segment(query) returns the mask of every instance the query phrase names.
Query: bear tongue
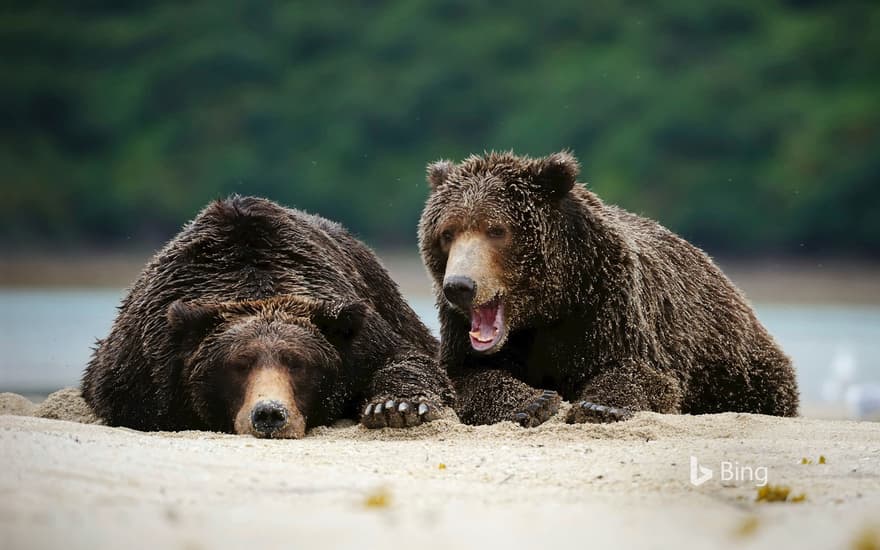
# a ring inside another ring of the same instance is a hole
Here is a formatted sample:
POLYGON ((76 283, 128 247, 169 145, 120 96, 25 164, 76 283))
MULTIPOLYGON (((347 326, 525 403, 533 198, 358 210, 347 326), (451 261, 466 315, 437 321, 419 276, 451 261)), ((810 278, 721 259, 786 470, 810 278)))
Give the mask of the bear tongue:
POLYGON ((475 339, 482 342, 489 342, 493 340, 497 334, 499 328, 498 309, 498 304, 494 303, 481 306, 471 310, 471 336, 475 339))

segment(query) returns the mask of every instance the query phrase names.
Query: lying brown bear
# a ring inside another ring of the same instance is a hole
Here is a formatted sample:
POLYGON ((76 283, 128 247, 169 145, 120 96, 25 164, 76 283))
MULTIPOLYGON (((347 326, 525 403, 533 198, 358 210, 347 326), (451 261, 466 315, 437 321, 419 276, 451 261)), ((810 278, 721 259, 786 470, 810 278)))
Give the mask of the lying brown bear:
POLYGON ((362 421, 368 428, 412 426, 434 418, 444 406, 451 404, 453 393, 448 379, 436 362, 437 342, 402 298, 396 286, 371 251, 336 223, 260 199, 235 197, 209 205, 149 262, 122 304, 109 336, 99 343, 83 377, 83 397, 106 423, 144 430, 200 429, 279 438, 301 438, 309 427, 326 424, 340 418, 357 418, 367 405, 362 421))
POLYGON ((419 233, 422 258, 434 281, 441 324, 441 364, 453 379, 458 395, 457 411, 463 422, 479 424, 513 419, 528 427, 538 425, 556 412, 561 397, 576 403, 566 420, 576 422, 625 419, 633 409, 673 413, 749 412, 788 416, 797 415, 799 393, 791 363, 758 320, 744 297, 703 252, 654 222, 606 204, 575 181, 580 169, 575 158, 564 152, 537 159, 506 154, 474 155, 458 165, 443 160, 427 167, 431 193, 421 218, 419 233))

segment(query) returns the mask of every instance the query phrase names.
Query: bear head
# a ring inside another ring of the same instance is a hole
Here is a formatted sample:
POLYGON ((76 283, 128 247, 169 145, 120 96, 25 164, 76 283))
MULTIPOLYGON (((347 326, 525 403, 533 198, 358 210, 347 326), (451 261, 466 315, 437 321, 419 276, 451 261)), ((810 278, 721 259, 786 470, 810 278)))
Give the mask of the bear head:
POLYGON ((321 404, 320 389, 333 381, 339 373, 347 349, 363 323, 367 307, 359 302, 347 304, 323 302, 297 296, 281 296, 263 300, 230 302, 176 301, 169 306, 167 316, 171 330, 172 343, 183 365, 183 385, 194 411, 206 425, 231 432, 269 438, 299 438, 304 436, 310 411, 321 404))
POLYGON ((567 290, 554 285, 563 223, 563 211, 570 208, 570 195, 579 172, 578 161, 568 152, 560 152, 541 158, 518 157, 512 153, 490 153, 483 156, 472 156, 459 164, 441 161, 428 165, 427 177, 431 190, 419 224, 419 241, 422 258, 432 278, 441 310, 447 309, 470 320, 469 340, 473 352, 488 354, 500 350, 513 330, 539 322, 542 317, 551 317, 556 298, 567 290))

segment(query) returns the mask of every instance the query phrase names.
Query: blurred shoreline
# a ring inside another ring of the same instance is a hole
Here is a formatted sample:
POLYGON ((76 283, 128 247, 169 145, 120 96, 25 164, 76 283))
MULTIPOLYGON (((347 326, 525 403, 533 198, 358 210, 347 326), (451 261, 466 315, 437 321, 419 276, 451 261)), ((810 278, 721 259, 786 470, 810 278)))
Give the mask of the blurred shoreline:
MULTIPOLYGON (((716 258, 717 262, 723 270, 746 294, 751 301, 758 303, 793 304, 807 303, 812 304, 880 305, 880 262, 831 259, 732 259, 716 258)), ((19 255, 5 258, 0 263, 0 287, 11 288, 65 289, 74 288, 126 288, 134 281, 153 251, 119 253, 19 255)), ((431 283, 418 256, 404 251, 386 250, 377 252, 381 260, 406 296, 431 296, 431 283)))
MULTIPOLYGON (((0 390, 28 393, 34 402, 58 388, 76 384, 91 354, 91 346, 108 332, 124 289, 132 284, 153 252, 142 251, 125 254, 38 254, 3 259, 0 264, 0 346, 6 353, 0 364, 0 390)), ((806 417, 843 418, 850 416, 840 395, 834 398, 825 397, 827 382, 835 377, 834 365, 849 361, 854 367, 847 380, 854 384, 880 384, 876 360, 880 318, 880 264, 835 261, 719 260, 719 264, 755 305, 757 314, 797 365, 806 417)), ((435 334, 439 331, 430 281, 419 258, 410 251, 383 250, 378 254, 416 313, 435 334)))

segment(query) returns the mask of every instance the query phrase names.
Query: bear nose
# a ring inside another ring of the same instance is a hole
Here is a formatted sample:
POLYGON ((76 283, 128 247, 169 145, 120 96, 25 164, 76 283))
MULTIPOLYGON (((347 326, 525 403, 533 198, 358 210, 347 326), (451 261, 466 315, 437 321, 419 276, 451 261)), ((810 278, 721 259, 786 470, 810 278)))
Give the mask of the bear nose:
POLYGON ((465 310, 469 309, 476 294, 476 282, 467 276, 452 275, 444 280, 443 291, 444 295, 449 302, 465 310))
POLYGON ((287 423, 289 415, 287 409, 280 403, 276 401, 263 401, 256 404, 252 410, 251 419, 255 434, 261 437, 270 437, 274 433, 282 429, 287 423))

